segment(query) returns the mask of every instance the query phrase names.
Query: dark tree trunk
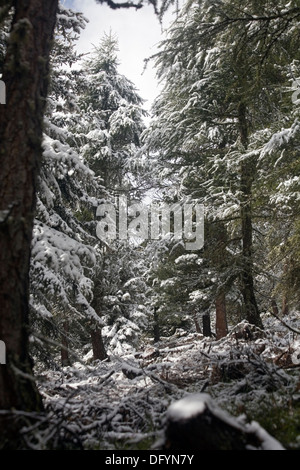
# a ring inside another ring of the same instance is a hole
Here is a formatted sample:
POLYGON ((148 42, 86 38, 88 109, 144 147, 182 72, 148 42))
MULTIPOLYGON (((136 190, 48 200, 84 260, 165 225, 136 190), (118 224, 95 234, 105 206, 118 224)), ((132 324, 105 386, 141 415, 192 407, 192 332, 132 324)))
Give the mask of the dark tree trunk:
POLYGON ((279 315, 279 312, 277 304, 275 299, 273 298, 271 301, 271 307, 274 315, 277 316, 279 315))
MULTIPOLYGON (((227 324, 226 299, 226 290, 225 286, 221 284, 218 288, 215 301, 216 315, 216 336, 217 340, 227 336, 228 331, 227 324)), ((217 241, 215 249, 216 263, 220 272, 227 271, 229 262, 228 257, 228 253, 226 252, 226 248, 228 241, 227 231, 224 222, 220 221, 217 225, 216 240, 217 241)))
POLYGON ((103 341, 101 328, 96 327, 96 329, 91 331, 91 338, 93 353, 93 359, 95 360, 99 360, 103 361, 107 359, 109 359, 108 358, 103 341))
POLYGON ((284 316, 288 315, 289 311, 288 299, 287 286, 287 279, 286 279, 288 274, 290 262, 290 259, 287 259, 284 265, 284 269, 283 278, 285 281, 284 291, 282 301, 282 308, 281 312, 282 316, 284 316))
MULTIPOLYGON (((15 13, 3 70, 3 80, 6 85, 6 105, 0 105, 0 154, 1 162, 0 185, 0 303, 1 307, 0 328, 0 339, 6 343, 7 365, 0 367, 0 410, 18 410, 35 411, 43 409, 41 399, 32 378, 32 366, 28 351, 28 317, 30 249, 34 216, 36 181, 41 162, 41 148, 43 117, 48 89, 49 57, 56 17, 58 0, 15 0, 15 13)), ((9 433, 17 434, 16 421, 6 419, 2 413, 0 419, 0 433, 2 445, 9 433)))
POLYGON ((95 275, 94 284, 94 298, 92 304, 92 306, 97 313, 98 311, 99 322, 94 323, 90 324, 89 331, 90 331, 92 347, 93 351, 93 359, 102 361, 108 359, 103 340, 102 333, 102 323, 101 319, 102 303, 103 298, 101 282, 101 275, 100 271, 95 275))
POLYGON ((225 292, 222 288, 219 292, 216 299, 216 339, 218 340, 222 338, 227 336, 228 332, 227 320, 226 307, 226 299, 225 292))
POLYGON ((211 337, 212 336, 211 325, 210 315, 207 313, 208 314, 204 314, 202 318, 203 328, 203 335, 207 337, 211 337))
POLYGON ((72 365, 71 364, 69 353, 69 342, 68 338, 69 330, 69 323, 70 322, 66 321, 63 324, 63 331, 61 341, 62 346, 61 349, 61 362, 63 367, 68 366, 72 365))
MULTIPOLYGON (((248 322, 257 326, 263 328, 257 303, 254 290, 253 263, 253 238, 252 215, 252 187, 256 170, 256 163, 252 157, 242 160, 241 167, 241 219, 242 241, 242 253, 243 257, 242 262, 242 293, 244 302, 245 316, 248 322)), ((246 107, 242 102, 238 109, 240 133, 241 142, 246 150, 248 143, 248 127, 246 117, 246 107)))
POLYGON ((281 311, 282 316, 284 316, 288 315, 289 312, 288 299, 286 294, 284 294, 282 302, 282 313, 281 311))
POLYGON ((194 311, 193 316, 194 321, 196 330, 197 333, 202 334, 201 328, 199 322, 198 316, 196 311, 194 311))
POLYGON ((159 320, 159 316, 157 310, 158 310, 156 306, 154 309, 154 324, 153 328, 154 342, 155 343, 160 341, 160 331, 159 320))

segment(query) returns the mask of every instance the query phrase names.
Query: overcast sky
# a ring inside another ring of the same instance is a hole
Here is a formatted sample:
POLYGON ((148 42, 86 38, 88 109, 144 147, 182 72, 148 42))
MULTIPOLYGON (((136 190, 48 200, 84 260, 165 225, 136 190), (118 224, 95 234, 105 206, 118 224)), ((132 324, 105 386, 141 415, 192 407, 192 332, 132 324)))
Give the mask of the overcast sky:
MULTIPOLYGON (((127 9, 115 11, 104 5, 97 4, 95 0, 62 0, 65 6, 70 7, 76 11, 81 11, 89 21, 78 42, 78 50, 83 53, 90 52, 94 45, 98 45, 101 38, 105 32, 109 33, 110 29, 118 37, 119 43, 119 56, 120 64, 119 71, 134 83, 139 92, 140 96, 147 101, 145 107, 149 110, 154 99, 158 94, 158 85, 155 76, 155 72, 150 64, 144 73, 144 59, 153 55, 157 49, 157 45, 163 37, 162 28, 154 14, 152 6, 146 6, 137 11, 133 9, 127 9)), ((166 28, 175 17, 170 11, 166 16, 162 27, 166 28)))

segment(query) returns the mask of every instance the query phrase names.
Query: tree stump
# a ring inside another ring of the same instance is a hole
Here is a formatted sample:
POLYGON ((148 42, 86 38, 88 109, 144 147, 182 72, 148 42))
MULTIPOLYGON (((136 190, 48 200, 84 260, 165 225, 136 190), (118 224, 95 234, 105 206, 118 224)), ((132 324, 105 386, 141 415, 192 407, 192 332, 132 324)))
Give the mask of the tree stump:
POLYGON ((212 451, 219 450, 284 450, 280 443, 268 434, 258 423, 254 422, 247 424, 243 423, 217 407, 208 394, 194 394, 186 397, 170 406, 167 413, 167 423, 162 450, 170 452, 183 453, 206 450, 212 451))

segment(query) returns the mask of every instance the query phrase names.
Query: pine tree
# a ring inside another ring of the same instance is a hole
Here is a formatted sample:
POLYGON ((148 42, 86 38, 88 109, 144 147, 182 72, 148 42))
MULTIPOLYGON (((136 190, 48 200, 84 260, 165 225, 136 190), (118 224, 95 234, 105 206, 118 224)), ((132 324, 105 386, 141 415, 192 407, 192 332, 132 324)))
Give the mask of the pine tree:
POLYGON ((9 414, 10 410, 37 411, 42 409, 41 399, 31 377, 32 373, 32 364, 29 356, 28 333, 30 242, 32 233, 34 216, 36 177, 40 164, 42 134, 42 123, 48 86, 48 61, 56 18, 57 8, 57 1, 53 0, 45 2, 38 0, 31 0, 27 2, 14 1, 14 15, 3 67, 3 77, 7 91, 7 101, 5 106, 1 106, 0 115, 1 168, 0 181, 0 218, 1 222, 0 237, 0 302, 2 311, 0 321, 0 338, 6 343, 7 365, 1 367, 0 378, 0 408, 9 412, 0 416, 1 447, 11 448, 13 443, 16 449, 18 432, 22 424, 21 420, 15 418, 14 413, 9 414))
POLYGON ((262 138, 262 130, 274 123, 278 124, 287 112, 286 101, 282 99, 282 88, 287 85, 287 69, 297 55, 295 48, 297 8, 286 9, 272 6, 267 2, 246 1, 238 5, 233 2, 207 3, 188 2, 175 22, 157 57, 158 73, 164 84, 164 89, 154 108, 156 118, 149 133, 151 151, 160 153, 160 166, 163 174, 177 173, 180 190, 197 198, 206 205, 209 223, 221 222, 227 231, 225 249, 233 255, 235 269, 233 275, 224 267, 230 275, 223 283, 227 288, 238 285, 243 299, 244 316, 252 323, 262 327, 255 292, 255 273, 257 269, 255 254, 256 237, 253 231, 255 217, 260 210, 255 201, 257 187, 263 183, 260 177, 258 140, 262 138), (296 27, 287 31, 287 25, 296 27))
POLYGON ((56 38, 51 60, 52 75, 50 92, 45 120, 45 130, 43 142, 43 161, 38 183, 37 203, 35 223, 33 233, 30 276, 31 280, 31 319, 37 346, 41 355, 49 359, 49 348, 40 347, 40 338, 50 337, 57 342, 62 342, 62 363, 67 366, 70 362, 69 351, 71 344, 80 346, 80 332, 87 323, 98 324, 100 320, 91 305, 93 298, 93 277, 96 264, 96 234, 92 235, 82 220, 82 214, 89 215, 89 219, 93 221, 101 189, 93 172, 87 167, 83 159, 69 143, 71 139, 70 125, 76 118, 76 112, 78 105, 76 94, 77 81, 80 76, 78 70, 74 73, 72 68, 79 60, 74 50, 74 43, 80 30, 85 27, 85 21, 81 14, 60 7, 56 32, 56 38), (67 62, 70 68, 64 68, 67 62))
MULTIPOLYGON (((298 200, 299 196, 299 161, 298 157, 299 141, 299 103, 292 101, 291 86, 286 89, 287 98, 290 102, 292 107, 288 114, 284 115, 278 125, 266 135, 260 149, 259 165, 261 170, 262 190, 260 194, 260 200, 263 205, 268 208, 268 214, 270 222, 265 225, 266 238, 263 246, 268 254, 266 261, 269 272, 269 279, 265 276, 268 281, 269 292, 271 292, 271 300, 277 307, 279 301, 282 305, 282 314, 288 314, 288 307, 297 308, 299 300, 299 208, 298 200)), ((291 76, 291 82, 295 81, 291 76)))
POLYGON ((88 161, 91 168, 97 176, 102 178, 105 188, 113 194, 117 190, 126 190, 127 186, 132 187, 130 180, 130 173, 134 168, 136 164, 135 158, 140 144, 140 135, 144 129, 142 105, 143 101, 139 96, 132 82, 118 72, 118 41, 111 33, 105 35, 101 41, 99 47, 95 48, 92 57, 85 62, 84 67, 86 71, 85 78, 85 84, 80 101, 81 110, 84 115, 84 120, 76 137, 80 141, 84 157, 88 161))
MULTIPOLYGON (((129 204, 132 198, 140 196, 140 173, 142 156, 140 156, 140 137, 144 128, 142 102, 132 82, 118 72, 118 41, 111 33, 105 35, 91 56, 84 64, 85 75, 81 86, 80 105, 78 125, 73 128, 75 144, 104 187, 103 201, 113 204, 118 201, 118 196, 126 196, 129 204)), ((93 305, 105 326, 102 331, 98 328, 92 336, 102 341, 102 335, 109 352, 120 353, 136 345, 141 331, 145 327, 146 321, 144 309, 141 305, 143 296, 142 263, 139 259, 139 250, 130 244, 130 240, 123 242, 117 240, 108 246, 100 240, 101 253, 96 274, 93 279, 95 285, 93 305), (134 286, 139 284, 141 288, 140 296, 134 286)), ((104 349, 97 347, 93 340, 93 349, 104 349)))
MULTIPOLYGON (((58 0, 43 2, 39 0, 13 1, 1 1, 1 18, 7 14, 10 9, 14 13, 3 65, 3 79, 7 87, 7 101, 5 109, 1 108, 0 121, 0 131, 2 170, 0 178, 1 198, 0 216, 1 226, 0 242, 1 278, 0 300, 3 310, 0 323, 0 336, 7 344, 7 366, 1 369, 0 382, 0 408, 7 410, 15 409, 29 411, 41 410, 41 400, 31 378, 32 366, 28 352, 29 273, 31 241, 34 219, 36 183, 41 163, 43 122, 48 89, 49 67, 49 60, 58 7, 58 0)), ((9 446, 7 439, 12 436, 15 448, 17 444, 15 438, 22 424, 3 415, 0 420, 1 446, 9 446)), ((119 4, 111 0, 100 0, 112 8, 139 8, 143 6, 143 2, 136 5, 132 2, 119 4)), ((170 3, 163 1, 163 7, 170 3)), ((158 2, 150 2, 156 7, 158 2)))

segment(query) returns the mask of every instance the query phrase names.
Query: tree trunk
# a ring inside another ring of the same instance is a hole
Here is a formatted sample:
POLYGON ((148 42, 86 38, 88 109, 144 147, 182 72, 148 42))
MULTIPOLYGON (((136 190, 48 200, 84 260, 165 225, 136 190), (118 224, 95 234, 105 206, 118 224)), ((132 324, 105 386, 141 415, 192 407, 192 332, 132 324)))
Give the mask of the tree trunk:
POLYGON ((226 307, 226 299, 225 292, 222 288, 218 294, 216 300, 216 339, 218 340, 222 338, 227 336, 228 332, 227 320, 226 307))
POLYGON ((279 315, 279 312, 277 304, 275 299, 273 298, 271 301, 271 307, 274 315, 277 316, 279 315))
MULTIPOLYGON (((220 284, 218 288, 215 301, 216 315, 216 336, 217 340, 227 336, 228 331, 227 324, 226 299, 226 293, 224 284, 224 280, 220 280, 220 284)), ((217 225, 216 238, 217 243, 215 249, 216 263, 220 272, 222 273, 228 269, 228 253, 226 252, 226 248, 228 240, 227 231, 224 222, 219 221, 217 225)))
POLYGON ((201 328, 199 322, 198 316, 196 311, 194 311, 193 316, 194 321, 196 330, 197 333, 202 334, 201 328))
POLYGON ((156 306, 154 309, 154 324, 153 329, 154 339, 154 343, 159 342, 160 340, 160 331, 159 320, 159 316, 157 310, 158 310, 156 306))
POLYGON ((203 328, 203 335, 207 337, 211 337, 212 336, 211 325, 210 316, 207 312, 207 314, 204 314, 202 318, 203 328))
POLYGON ((288 299, 286 294, 284 294, 282 302, 282 313, 281 311, 282 316, 284 316, 288 315, 289 312, 288 299))
MULTIPOLYGON (((242 293, 244 302, 245 316, 248 322, 257 326, 263 328, 255 295, 254 288, 253 265, 253 238, 252 215, 252 187, 256 170, 256 163, 252 157, 243 160, 241 164, 241 219, 243 264, 242 269, 242 293)), ((246 106, 241 102, 238 111, 241 142, 246 150, 248 143, 248 129, 246 117, 246 106)))
MULTIPOLYGON (((36 411, 42 409, 42 401, 32 378, 32 365, 28 352, 29 272, 31 239, 34 219, 36 182, 42 155, 41 145, 43 120, 48 87, 49 57, 56 17, 58 0, 15 0, 15 12, 4 65, 3 80, 6 85, 6 105, 0 105, 0 153, 1 163, 0 186, 0 303, 1 307, 0 326, 0 339, 6 343, 7 365, 0 368, 0 410, 17 410, 36 411)), ((0 414, 0 433, 2 445, 9 434, 17 436, 17 422, 0 414)))
POLYGON ((288 315, 289 311, 288 299, 287 286, 287 279, 286 279, 288 274, 290 262, 290 259, 288 258, 285 263, 284 265, 284 269, 283 278, 285 282, 284 283, 284 291, 282 301, 282 308, 281 312, 282 316, 284 316, 288 315))
POLYGON ((61 341, 62 345, 61 350, 61 362, 63 367, 72 365, 71 364, 71 363, 69 355, 69 342, 68 338, 69 330, 69 323, 70 322, 66 321, 63 324, 63 331, 61 341))
POLYGON ((96 329, 91 331, 91 339, 93 351, 93 359, 95 360, 99 360, 103 361, 107 359, 108 359, 108 357, 105 348, 102 336, 102 333, 100 328, 96 327, 96 329))

